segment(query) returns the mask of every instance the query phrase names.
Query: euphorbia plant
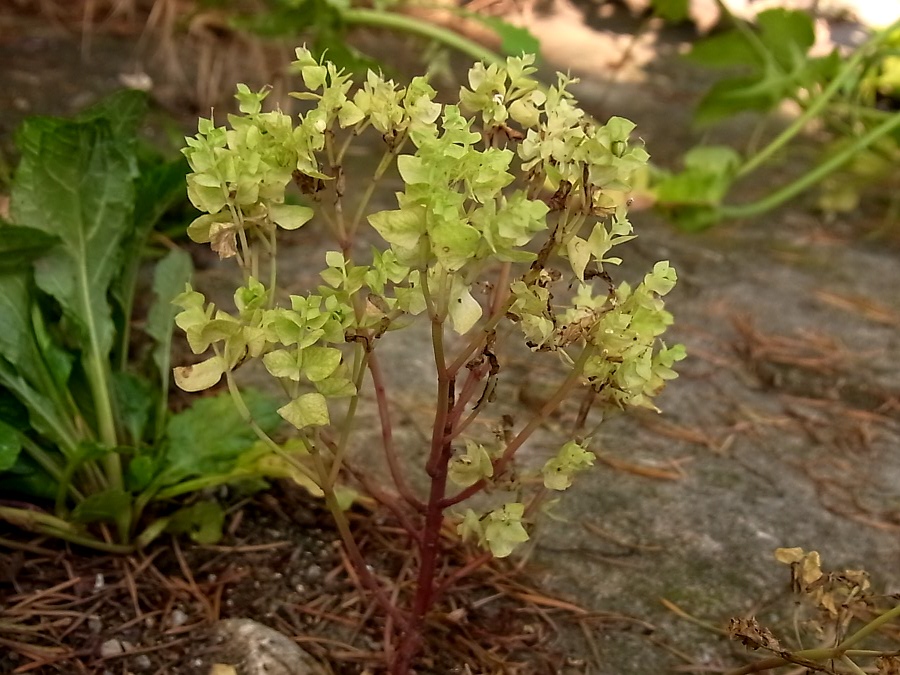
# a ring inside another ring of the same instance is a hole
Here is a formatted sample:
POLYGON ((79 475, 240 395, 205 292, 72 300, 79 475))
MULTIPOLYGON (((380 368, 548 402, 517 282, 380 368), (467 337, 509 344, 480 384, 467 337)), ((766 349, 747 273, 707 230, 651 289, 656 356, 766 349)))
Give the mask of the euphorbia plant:
POLYGON ((621 117, 597 125, 576 105, 566 76, 544 91, 533 77, 533 57, 509 58, 504 66, 475 64, 457 105, 440 105, 424 77, 402 88, 372 72, 358 89, 347 74, 299 49, 294 65, 309 91, 295 95, 311 104, 296 120, 278 111, 261 112, 265 94, 238 86, 241 114, 229 117, 230 130, 204 120, 184 151, 194 172, 188 176, 189 197, 204 214, 190 226, 189 235, 239 264, 244 278, 234 295, 236 312, 214 307, 191 287, 175 301, 183 310, 176 319, 195 353, 213 352, 198 365, 176 369, 176 380, 185 390, 200 391, 225 378, 239 409, 270 449, 293 462, 297 477, 326 500, 361 583, 373 594, 394 628, 384 650, 392 673, 407 673, 420 645, 425 615, 446 589, 468 569, 439 578, 443 525, 452 519, 461 537, 478 543, 486 552, 472 567, 494 556, 505 557, 529 537, 527 528, 544 493, 567 489, 575 476, 594 462, 586 436, 565 441, 542 467, 516 466, 516 452, 568 397, 587 388, 591 405, 649 408, 685 351, 658 341, 672 320, 661 299, 675 284, 676 274, 666 261, 657 263, 637 285, 614 284, 606 268, 619 263, 611 248, 634 238, 626 214, 629 177, 648 160, 646 151, 628 141, 634 125, 621 117), (430 446, 417 453, 431 482, 427 494, 417 494, 394 447, 387 389, 391 377, 379 366, 379 345, 419 319, 430 323, 437 393, 430 446), (370 571, 355 542, 335 489, 344 467, 397 516, 416 546, 418 571, 415 595, 397 599, 370 571), (556 357, 566 374, 539 411, 520 421, 500 417, 487 437, 476 432, 473 420, 489 415, 504 362, 503 345, 522 338, 536 359, 556 357), (277 285, 275 254, 279 230, 300 228, 317 215, 333 230, 338 247, 326 253, 319 287, 283 300, 277 285), (234 377, 235 368, 249 359, 260 359, 286 393, 279 413, 297 429, 296 443, 281 447, 254 424, 234 377), (346 464, 356 413, 368 372, 377 402, 386 462, 399 497, 384 494, 346 464), (353 186, 346 162, 348 147, 368 129, 384 139, 384 156, 363 185, 353 186), (404 184, 396 209, 370 212, 369 201, 380 180, 394 166, 404 184), (361 224, 368 222, 386 244, 362 257, 352 245, 361 224), (286 188, 294 183, 306 205, 286 203, 286 188))

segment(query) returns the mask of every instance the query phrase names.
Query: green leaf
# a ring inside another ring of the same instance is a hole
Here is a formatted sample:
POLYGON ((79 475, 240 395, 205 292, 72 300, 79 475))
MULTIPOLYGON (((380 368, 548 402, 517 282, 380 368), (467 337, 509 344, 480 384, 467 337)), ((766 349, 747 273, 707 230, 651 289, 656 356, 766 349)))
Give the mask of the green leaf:
POLYGON ((461 335, 467 333, 478 321, 481 317, 483 312, 481 305, 471 294, 469 290, 460 283, 460 288, 454 290, 453 296, 449 303, 449 313, 454 331, 461 335))
POLYGON ((339 349, 331 347, 324 347, 315 346, 307 348, 303 352, 303 362, 302 366, 303 374, 313 383, 321 381, 329 377, 333 374, 340 364, 342 355, 339 349))
POLYGON ((293 230, 297 229, 313 218, 314 212, 312 208, 305 206, 281 204, 273 204, 269 206, 269 215, 276 224, 282 228, 288 230, 293 230))
POLYGON ((117 489, 111 489, 90 495, 73 509, 70 517, 74 522, 85 524, 95 522, 104 522, 119 523, 130 518, 132 496, 123 490, 117 489))
POLYGON ((48 342, 43 352, 38 344, 32 320, 33 297, 30 276, 22 272, 15 274, 0 275, 0 358, 0 383, 16 396, 29 411, 30 421, 37 431, 47 435, 52 441, 65 447, 74 447, 74 431, 69 414, 69 410, 59 390, 67 377, 67 370, 60 360, 65 358, 48 342), (50 370, 51 364, 59 370, 55 373, 50 370))
POLYGON ((20 453, 16 464, 0 475, 0 494, 5 496, 18 495, 25 495, 51 501, 55 498, 58 488, 57 481, 25 453, 20 453))
POLYGON ((570 441, 562 446, 556 456, 547 461, 541 470, 543 477, 544 486, 548 489, 560 491, 569 488, 572 482, 573 475, 588 468, 594 464, 595 455, 589 451, 581 444, 574 441, 570 441))
POLYGON ((10 391, 0 386, 0 421, 4 422, 19 431, 24 432, 30 429, 28 418, 28 410, 18 398, 10 391))
POLYGON ((58 242, 58 238, 36 229, 8 224, 0 218, 0 275, 30 269, 32 262, 44 255, 58 242))
POLYGON ((415 248, 426 229, 425 207, 409 207, 401 210, 383 211, 373 214, 368 217, 369 222, 382 237, 390 244, 407 249, 415 248))
POLYGON ((495 32, 501 39, 500 51, 506 56, 520 56, 524 54, 533 54, 540 59, 540 40, 526 28, 515 26, 500 18, 467 11, 466 15, 475 19, 495 32))
POLYGON ((654 188, 658 204, 663 208, 674 207, 701 207, 705 209, 718 207, 729 190, 734 177, 741 163, 741 157, 737 152, 726 146, 698 146, 687 152, 684 158, 685 170, 680 173, 663 177, 654 188))
POLYGON ((196 392, 206 390, 219 382, 226 369, 225 361, 219 356, 214 356, 197 364, 175 368, 173 372, 176 385, 185 392, 196 392))
POLYGON ((300 381, 302 359, 302 355, 298 359, 298 354, 296 349, 277 349, 268 353, 263 356, 263 362, 267 370, 273 377, 282 378, 286 378, 296 382, 300 381))
MULTIPOLYGON (((242 454, 251 450, 258 439, 253 431, 238 412, 230 395, 226 394, 197 400, 191 408, 170 417, 168 424, 161 466, 161 474, 158 480, 160 487, 177 483, 189 477, 229 472, 242 454)), ((281 422, 273 399, 248 389, 243 395, 254 421, 267 433, 273 433, 281 422)))
POLYGON ((330 421, 326 399, 321 393, 309 393, 300 396, 278 410, 278 414, 298 429, 302 429, 312 426, 323 426, 328 425, 330 421))
POLYGON ((171 375, 171 349, 174 327, 174 319, 180 310, 173 302, 176 297, 181 294, 191 279, 193 268, 191 257, 186 251, 176 249, 171 251, 156 265, 152 288, 155 298, 148 313, 144 330, 156 343, 152 352, 153 361, 158 370, 161 387, 160 409, 158 413, 157 428, 159 432, 164 421, 171 375))
POLYGON ((39 287, 58 300, 66 317, 76 329, 83 347, 96 361, 104 361, 112 347, 113 328, 107 294, 111 282, 119 270, 122 244, 133 223, 135 159, 132 144, 121 139, 116 131, 127 124, 123 121, 98 118, 82 122, 35 117, 25 122, 17 136, 22 158, 15 178, 11 198, 11 212, 15 222, 60 238, 61 244, 36 262, 36 280, 39 287))
POLYGON ((774 103, 780 100, 780 96, 776 98, 772 93, 759 92, 751 87, 759 84, 759 79, 754 77, 737 77, 724 79, 714 84, 697 105, 694 115, 695 124, 702 126, 710 124, 745 111, 768 111, 774 103))
POLYGON ((222 508, 216 501, 202 501, 180 509, 171 516, 165 530, 174 534, 188 534, 193 542, 203 545, 216 544, 222 537, 222 529, 225 519, 225 514, 222 508))
POLYGON ((113 382, 116 400, 116 408, 119 422, 129 434, 132 444, 139 445, 143 439, 156 402, 156 390, 147 380, 132 373, 119 371, 113 373, 113 382))
POLYGON ((28 274, 21 274, 0 276, 0 354, 12 364, 31 383, 41 382, 40 356, 36 344, 31 315, 34 300, 28 274))
POLYGON ((685 58, 690 62, 710 68, 728 68, 738 66, 756 67, 762 65, 762 59, 760 55, 749 43, 739 31, 733 30, 706 38, 694 43, 685 58))
POLYGON ((803 59, 815 42, 815 28, 812 17, 808 12, 781 8, 773 8, 759 13, 756 17, 756 22, 761 31, 761 39, 782 66, 789 67, 795 64, 797 58, 803 59))
POLYGON ((148 108, 148 97, 146 93, 132 89, 123 89, 105 97, 79 114, 76 119, 82 122, 102 121, 110 123, 113 134, 117 136, 126 138, 135 136, 148 108))
POLYGON ((148 455, 139 455, 129 462, 126 474, 126 484, 131 492, 140 492, 149 486, 156 472, 157 466, 155 459, 148 455))
POLYGON ((0 359, 0 383, 17 398, 28 411, 28 421, 34 429, 54 443, 60 446, 64 451, 73 449, 76 442, 75 432, 71 425, 71 420, 59 413, 53 401, 46 395, 29 384, 29 382, 4 359, 0 359))
POLYGON ((465 222, 451 221, 443 221, 430 230, 432 249, 436 257, 445 268, 451 272, 459 271, 476 253, 481 237, 477 229, 465 222))
POLYGON ((0 472, 6 471, 14 466, 17 460, 22 447, 22 437, 18 430, 4 422, 0 422, 0 472))
POLYGON ((717 146, 696 146, 685 153, 683 161, 686 168, 691 169, 703 170, 713 173, 721 173, 727 175, 733 175, 740 166, 742 161, 741 155, 733 149, 727 146, 715 145, 717 146))
POLYGON ((508 557, 519 544, 530 539, 521 521, 524 514, 524 505, 520 503, 510 503, 489 513, 484 522, 484 538, 492 554, 498 558, 508 557))
POLYGON ((812 89, 833 73, 834 58, 811 59, 808 53, 815 40, 813 20, 806 12, 781 9, 772 9, 760 13, 756 19, 758 25, 742 27, 700 42, 693 49, 688 58, 694 62, 711 67, 742 66, 746 73, 717 82, 704 97, 698 106, 696 120, 698 124, 707 124, 746 110, 767 111, 783 99, 795 95, 798 89, 812 89))
POLYGON ((465 443, 466 447, 465 454, 454 456, 448 466, 448 476, 452 482, 461 487, 467 487, 476 483, 480 480, 493 476, 493 465, 490 455, 484 446, 467 439, 465 443))
MULTIPOLYGON (((188 166, 184 157, 168 162, 155 156, 154 159, 138 164, 139 172, 135 184, 135 204, 132 227, 125 235, 122 245, 122 268, 114 282, 112 291, 120 309, 119 322, 123 341, 129 337, 128 323, 131 319, 134 299, 140 267, 144 259, 145 248, 150 234, 164 216, 177 202, 186 200, 185 181, 188 166)), ((127 354, 128 345, 122 343, 119 348, 127 354)))
POLYGON ((690 18, 690 5, 689 0, 652 0, 652 7, 655 14, 665 20, 674 23, 678 23, 683 22, 690 18))
POLYGON ((344 398, 356 395, 357 391, 354 383, 345 377, 334 376, 315 382, 315 385, 318 392, 327 398, 344 398))

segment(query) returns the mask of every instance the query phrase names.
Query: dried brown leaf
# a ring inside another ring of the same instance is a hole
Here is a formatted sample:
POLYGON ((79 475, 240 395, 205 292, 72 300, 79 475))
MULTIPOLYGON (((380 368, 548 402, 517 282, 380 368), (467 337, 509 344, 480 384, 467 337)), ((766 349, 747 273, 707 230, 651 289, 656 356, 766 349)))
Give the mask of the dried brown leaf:
POLYGON ((896 656, 880 656, 875 663, 877 675, 900 675, 900 657, 896 656))
POLYGON ((728 636, 732 639, 738 640, 745 646, 754 650, 763 649, 775 652, 781 652, 781 646, 770 630, 760 625, 754 617, 748 618, 731 618, 728 629, 728 636))

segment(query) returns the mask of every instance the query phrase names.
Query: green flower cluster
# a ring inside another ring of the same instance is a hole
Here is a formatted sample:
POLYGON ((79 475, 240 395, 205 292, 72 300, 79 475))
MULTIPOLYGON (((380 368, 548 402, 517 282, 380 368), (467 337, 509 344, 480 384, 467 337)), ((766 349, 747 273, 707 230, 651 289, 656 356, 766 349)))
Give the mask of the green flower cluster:
MULTIPOLYGON (((434 89, 421 77, 403 88, 371 71, 360 87, 331 63, 316 61, 307 49, 298 49, 294 68, 309 90, 292 95, 308 103, 308 110, 296 118, 261 108, 267 92, 238 87, 241 115, 230 115, 228 130, 203 119, 184 151, 192 169, 188 181, 190 200, 204 213, 188 228, 192 240, 209 243, 222 257, 237 257, 246 279, 235 295, 236 313, 219 310, 190 288, 176 300, 182 310, 177 319, 195 353, 214 352, 205 362, 176 370, 178 386, 193 391, 209 388, 248 358, 259 358, 291 397, 279 413, 298 429, 330 425, 329 399, 355 397, 364 368, 359 347, 369 352, 387 331, 408 325, 414 316, 427 312, 433 326, 448 324, 459 334, 491 334, 502 319, 517 323, 531 349, 557 352, 608 404, 654 408, 652 398, 674 374, 673 364, 685 356, 682 346, 667 348, 658 341, 672 320, 661 299, 675 286, 676 274, 667 262, 659 262, 637 287, 613 284, 604 266, 621 262, 610 250, 634 237, 627 215, 629 180, 649 159, 642 146, 629 143, 634 124, 616 116, 600 125, 583 113, 568 89, 574 80, 560 75, 556 85, 543 90, 534 78, 533 56, 508 59, 504 66, 475 64, 455 106, 436 103, 434 89), (274 263, 277 230, 301 228, 319 212, 336 233, 343 249, 327 253, 319 287, 308 296, 290 295, 290 308, 276 305, 274 263), (347 222, 337 206, 346 190, 342 162, 349 143, 369 128, 385 140, 385 157, 364 194, 357 221, 347 222), (404 183, 395 208, 367 214, 364 208, 376 181, 393 165, 404 183), (363 217, 387 244, 365 265, 351 259, 349 238, 363 217), (494 289, 495 302, 489 311, 473 290, 485 287, 484 275, 498 264, 513 265, 507 288, 494 289), (308 204, 286 204, 286 190, 293 181, 308 204), (261 253, 268 257, 272 276, 267 288, 259 279, 261 253)), ((459 530, 503 557, 526 538, 523 504, 512 502, 480 515, 469 509, 459 530)), ((462 488, 510 480, 502 452, 492 453, 474 439, 460 437, 465 449, 450 460, 448 476, 462 488)), ((571 441, 542 468, 545 488, 563 491, 594 459, 585 446, 571 441)))

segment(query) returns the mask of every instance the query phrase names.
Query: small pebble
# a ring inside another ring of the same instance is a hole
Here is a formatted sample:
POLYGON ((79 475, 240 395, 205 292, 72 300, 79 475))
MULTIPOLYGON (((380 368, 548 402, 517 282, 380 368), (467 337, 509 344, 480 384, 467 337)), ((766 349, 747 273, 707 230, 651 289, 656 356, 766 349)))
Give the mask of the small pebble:
POLYGON ((103 625, 102 621, 99 616, 93 615, 88 618, 87 624, 90 630, 93 634, 98 634, 102 631, 103 625))
POLYGON ((135 667, 141 670, 150 670, 152 667, 152 662, 150 658, 145 654, 140 654, 135 659, 135 667))
POLYGON ((102 643, 100 647, 100 655, 104 658, 109 658, 120 655, 125 651, 122 643, 116 639, 111 639, 102 643))
POLYGON ((172 613, 170 617, 170 622, 173 627, 179 627, 183 625, 187 622, 188 618, 187 614, 180 609, 175 609, 172 613))

